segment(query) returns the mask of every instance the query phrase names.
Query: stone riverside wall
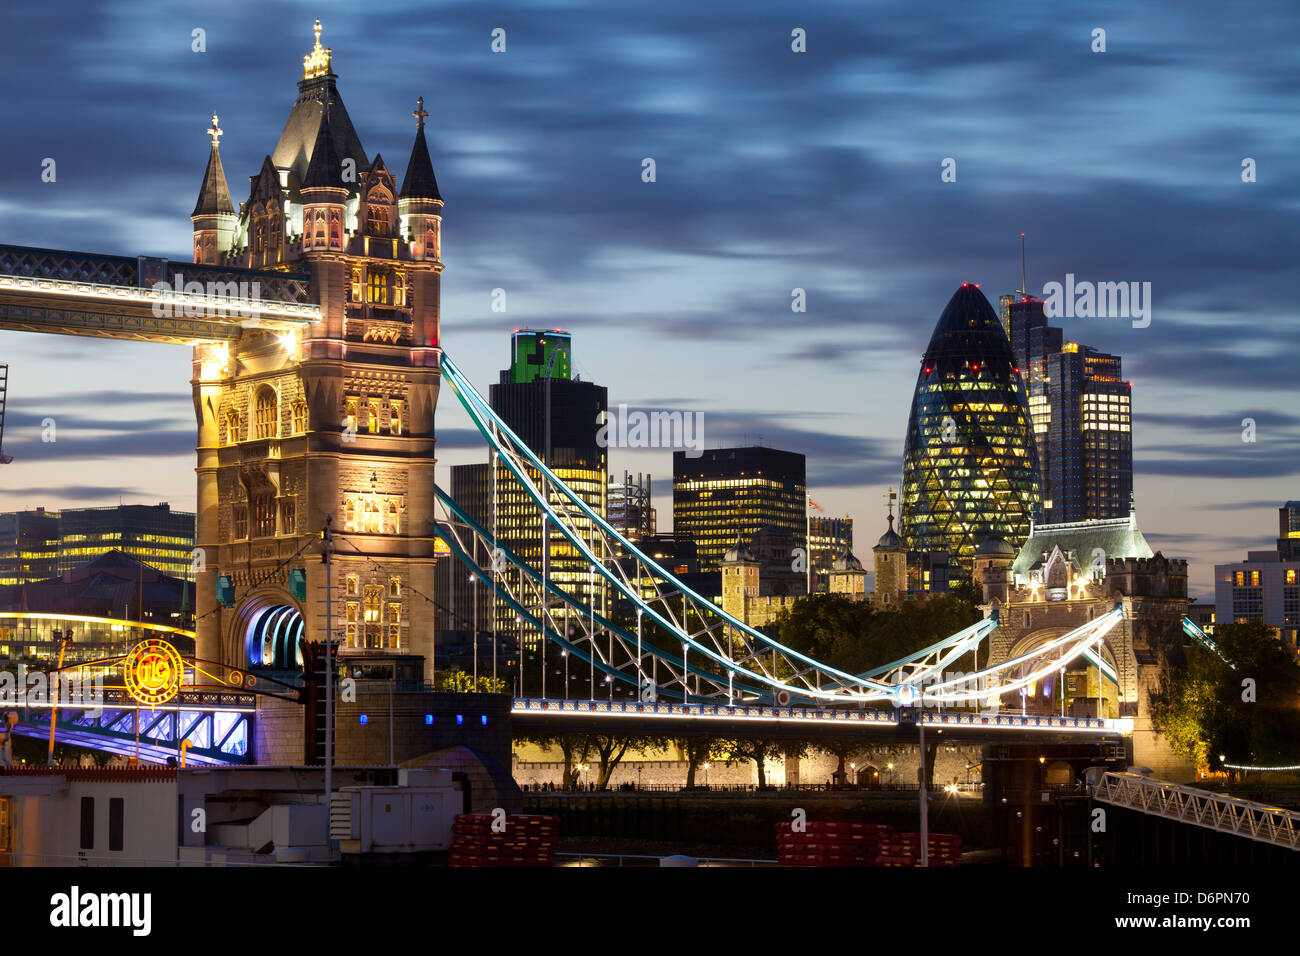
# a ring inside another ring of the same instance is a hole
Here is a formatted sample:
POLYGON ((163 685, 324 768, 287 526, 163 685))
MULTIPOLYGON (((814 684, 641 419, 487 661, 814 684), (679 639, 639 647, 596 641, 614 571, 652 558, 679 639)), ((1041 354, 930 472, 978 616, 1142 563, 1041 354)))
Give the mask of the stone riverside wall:
MULTIPOLYGON (((674 746, 667 751, 649 752, 628 752, 615 770, 610 785, 616 787, 625 783, 644 786, 682 786, 686 780, 687 764, 674 746)), ((915 784, 919 760, 915 745, 898 745, 894 747, 865 748, 845 761, 846 771, 852 773, 849 763, 856 763, 860 782, 915 784), (870 776, 873 770, 879 777, 870 776)), ((542 748, 530 743, 515 741, 512 769, 516 783, 526 788, 536 784, 562 784, 563 758, 558 748, 542 748)), ((795 761, 780 759, 768 762, 765 774, 767 784, 828 784, 837 764, 836 757, 814 750, 810 755, 795 761)), ((940 745, 936 753, 935 784, 980 782, 981 746, 940 745)), ((707 783, 715 786, 757 784, 757 771, 752 759, 728 763, 711 759, 707 783)), ((599 757, 591 754, 585 762, 590 768, 579 776, 582 783, 594 782, 597 778, 599 757)), ((706 783, 706 772, 701 766, 696 775, 697 786, 706 783)))

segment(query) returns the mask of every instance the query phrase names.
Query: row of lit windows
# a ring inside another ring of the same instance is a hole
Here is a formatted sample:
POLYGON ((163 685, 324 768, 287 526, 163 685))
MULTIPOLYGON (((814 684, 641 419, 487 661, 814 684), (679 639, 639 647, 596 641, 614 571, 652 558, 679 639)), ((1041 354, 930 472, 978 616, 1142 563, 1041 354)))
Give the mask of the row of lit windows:
POLYGON ((346 401, 345 419, 344 424, 352 432, 363 430, 371 434, 379 434, 381 427, 385 427, 390 435, 398 436, 402 435, 402 415, 403 401, 395 399, 384 401, 377 397, 367 397, 364 401, 358 396, 349 396, 346 401), (364 421, 358 419, 358 413, 364 410, 364 421), (386 419, 381 422, 381 411, 386 419))

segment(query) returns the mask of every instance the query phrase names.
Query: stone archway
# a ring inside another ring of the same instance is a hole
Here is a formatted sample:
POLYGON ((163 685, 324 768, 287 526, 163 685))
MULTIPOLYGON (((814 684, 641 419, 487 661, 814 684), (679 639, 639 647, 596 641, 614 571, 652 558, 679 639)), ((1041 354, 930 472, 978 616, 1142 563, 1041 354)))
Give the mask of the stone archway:
MULTIPOLYGON (((1119 713, 1119 689, 1112 681, 1100 674, 1097 667, 1079 658, 1066 667, 1064 690, 1066 716, 1086 716, 1117 717, 1119 713)), ((1025 689, 1024 710, 1030 714, 1052 715, 1060 713, 1062 687, 1059 673, 1053 673, 1025 689)), ((1029 632, 1015 641, 1006 656, 1012 658, 1025 654, 1067 634, 1076 628, 1062 625, 1042 628, 1029 632)), ((1116 656, 1104 638, 1100 647, 1100 657, 1114 672, 1118 672, 1116 656)), ((1019 692, 1013 692, 1002 697, 1002 707, 1012 712, 1017 712, 1023 707, 1019 692)))
POLYGON ((268 667, 281 670, 301 668, 304 664, 305 621, 299 603, 283 589, 263 587, 245 596, 238 606, 225 639, 226 661, 237 661, 240 667, 268 667))

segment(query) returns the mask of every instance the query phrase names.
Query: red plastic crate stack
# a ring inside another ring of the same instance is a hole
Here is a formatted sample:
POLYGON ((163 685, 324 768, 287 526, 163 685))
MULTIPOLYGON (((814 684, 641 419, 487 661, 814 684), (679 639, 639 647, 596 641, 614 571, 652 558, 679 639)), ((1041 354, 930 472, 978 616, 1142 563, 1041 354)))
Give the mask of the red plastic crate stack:
MULTIPOLYGON (((920 834, 895 832, 882 844, 878 865, 884 867, 917 867, 921 866, 920 843, 920 834)), ((933 867, 955 867, 959 865, 962 841, 958 834, 928 834, 928 866, 933 867)))
POLYGON ((555 816, 513 814, 506 817, 504 831, 493 832, 493 817, 489 814, 458 814, 453 825, 454 836, 449 861, 451 867, 553 867, 559 828, 559 818, 555 816))
POLYGON ((874 866, 882 845, 892 831, 887 825, 853 822, 829 821, 807 821, 801 831, 793 831, 791 822, 781 821, 776 824, 779 865, 784 866, 825 867, 857 867, 874 866))

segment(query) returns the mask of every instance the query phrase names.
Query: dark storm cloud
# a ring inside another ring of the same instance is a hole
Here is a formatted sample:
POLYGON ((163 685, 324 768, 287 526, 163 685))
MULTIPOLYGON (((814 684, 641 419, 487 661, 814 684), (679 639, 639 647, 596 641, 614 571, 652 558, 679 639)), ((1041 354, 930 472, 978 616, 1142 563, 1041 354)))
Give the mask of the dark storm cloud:
POLYGON ((194 457, 195 434, 193 429, 145 429, 141 430, 121 429, 126 434, 98 435, 90 436, 76 430, 60 428, 56 432, 56 442, 42 442, 39 436, 25 437, 20 433, 12 442, 7 432, 4 448, 6 453, 27 463, 62 460, 106 460, 179 456, 194 457))
MULTIPOLYGON (((14 496, 28 496, 41 499, 44 504, 55 494, 62 501, 102 501, 115 504, 119 499, 131 497, 148 497, 148 493, 132 487, 122 487, 83 485, 61 485, 55 490, 45 487, 28 487, 6 488, 5 493, 14 496)), ((48 505, 53 508, 58 506, 48 505)))

